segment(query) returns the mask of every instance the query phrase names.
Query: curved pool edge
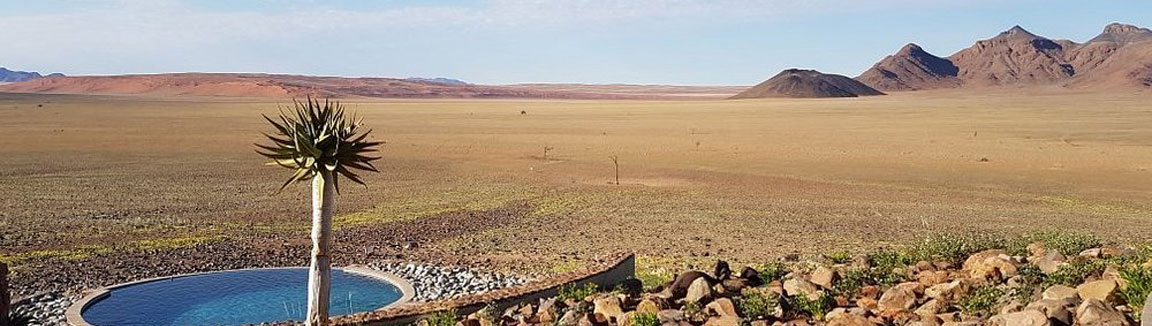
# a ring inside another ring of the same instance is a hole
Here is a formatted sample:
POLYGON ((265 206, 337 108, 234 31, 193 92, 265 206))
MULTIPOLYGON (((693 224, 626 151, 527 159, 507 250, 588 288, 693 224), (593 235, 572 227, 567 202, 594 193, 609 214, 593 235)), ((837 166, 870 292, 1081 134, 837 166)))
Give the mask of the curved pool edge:
MULTIPOLYGON (((82 314, 91 304, 108 296, 111 291, 119 288, 152 282, 192 276, 229 272, 259 270, 292 269, 309 268, 305 266, 298 267, 249 268, 191 273, 151 278, 118 284, 93 290, 82 291, 82 298, 71 305, 65 312, 65 322, 71 326, 94 326, 83 319, 82 314)), ((375 309, 378 310, 395 307, 409 303, 415 295, 415 289, 409 281, 394 274, 375 270, 363 265, 351 265, 338 268, 349 273, 375 278, 391 283, 401 291, 401 297, 393 302, 375 309)))

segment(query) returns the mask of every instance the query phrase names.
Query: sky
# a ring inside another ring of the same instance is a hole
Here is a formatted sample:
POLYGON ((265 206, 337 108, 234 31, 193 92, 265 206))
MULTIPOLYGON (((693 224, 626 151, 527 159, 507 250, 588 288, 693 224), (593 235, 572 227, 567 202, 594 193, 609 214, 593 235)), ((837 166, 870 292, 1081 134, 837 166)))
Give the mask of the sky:
POLYGON ((1048 38, 1087 41, 1112 21, 1152 26, 1152 1, 1146 0, 527 0, 246 0, 0 0, 0 39, 6 43, 0 53, 0 66, 18 70, 87 75, 180 72, 257 72, 339 76, 406 77, 448 77, 485 85, 539 82, 704 85, 752 85, 786 68, 807 68, 851 76, 858 75, 880 59, 913 41, 935 55, 945 56, 1016 25, 1048 38))

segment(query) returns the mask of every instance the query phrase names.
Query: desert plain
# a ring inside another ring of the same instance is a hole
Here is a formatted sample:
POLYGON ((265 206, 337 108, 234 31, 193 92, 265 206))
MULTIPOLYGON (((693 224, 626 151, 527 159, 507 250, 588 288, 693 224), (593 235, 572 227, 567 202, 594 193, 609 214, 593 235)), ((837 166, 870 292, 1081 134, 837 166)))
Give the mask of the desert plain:
MULTIPOLYGON (((666 100, 337 99, 364 118, 376 140, 384 140, 378 173, 364 174, 368 187, 346 182, 336 202, 337 265, 366 256, 441 261, 536 273, 561 271, 598 254, 624 250, 637 252, 641 269, 672 270, 708 264, 719 257, 749 264, 792 253, 860 252, 905 243, 939 233, 993 232, 1007 235, 1055 229, 1092 233, 1117 244, 1152 237, 1152 128, 1152 109, 1145 94, 1000 89, 984 91, 958 90, 894 93, 888 96, 840 99, 666 100), (618 157, 620 184, 616 184, 612 156, 618 157)), ((197 255, 236 258, 231 265, 305 265, 310 208, 306 184, 275 193, 289 172, 264 163, 253 147, 271 127, 260 117, 292 103, 287 99, 265 99, 22 94, 0 94, 0 221, 0 257, 14 266, 16 285, 73 288, 70 273, 106 274, 99 282, 137 277, 133 270, 161 275, 178 271, 197 255)))

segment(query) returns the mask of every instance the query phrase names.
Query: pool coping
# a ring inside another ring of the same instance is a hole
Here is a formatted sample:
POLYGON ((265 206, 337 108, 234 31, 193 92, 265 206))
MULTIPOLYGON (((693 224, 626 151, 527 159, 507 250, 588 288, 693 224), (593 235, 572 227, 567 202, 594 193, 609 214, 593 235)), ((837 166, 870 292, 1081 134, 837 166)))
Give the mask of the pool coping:
MULTIPOLYGON (((227 272, 259 270, 294 269, 309 269, 308 265, 299 267, 286 267, 252 268, 224 270, 190 273, 157 277, 118 284, 93 290, 82 291, 82 298, 69 306, 65 313, 65 320, 68 325, 75 326, 94 326, 83 319, 82 314, 91 304, 108 296, 112 290, 124 287, 159 281, 168 280, 179 278, 227 272)), ((401 306, 409 304, 415 295, 415 289, 409 281, 392 273, 375 270, 363 265, 350 265, 337 268, 349 273, 380 279, 396 286, 401 292, 401 297, 393 302, 375 309, 374 311, 401 306)))

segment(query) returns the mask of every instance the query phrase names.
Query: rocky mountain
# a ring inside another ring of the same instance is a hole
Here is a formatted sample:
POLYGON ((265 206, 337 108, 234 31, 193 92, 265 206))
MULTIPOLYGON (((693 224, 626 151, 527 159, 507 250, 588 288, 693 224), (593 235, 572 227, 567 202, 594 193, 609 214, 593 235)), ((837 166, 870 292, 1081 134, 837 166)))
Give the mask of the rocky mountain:
POLYGON ((470 85, 470 83, 461 80, 441 77, 432 78, 414 77, 404 79, 407 81, 419 82, 430 83, 436 83, 450 85, 462 86, 466 85, 470 85))
POLYGON ((37 72, 14 71, 0 66, 0 82, 19 82, 46 77, 61 77, 65 75, 58 73, 54 73, 44 76, 37 72))
POLYGON ((781 97, 786 98, 814 98, 837 97, 852 97, 885 94, 860 82, 844 76, 832 74, 825 74, 815 70, 787 69, 771 78, 732 97, 732 99, 781 97))
POLYGON ((855 79, 875 88, 886 90, 894 90, 898 91, 958 87, 961 81, 957 78, 959 69, 949 60, 936 56, 925 51, 918 45, 909 43, 895 54, 886 57, 855 79))
POLYGON ((897 91, 959 87, 972 88, 1014 85, 1055 85, 1075 87, 1108 87, 1127 86, 1148 87, 1152 80, 1152 30, 1131 25, 1115 23, 1106 26, 1101 34, 1082 44, 1067 40, 1053 40, 1032 33, 1017 25, 989 39, 979 41, 970 47, 944 58, 934 56, 912 44, 906 46, 897 53, 885 58, 855 79, 883 91, 897 91))

